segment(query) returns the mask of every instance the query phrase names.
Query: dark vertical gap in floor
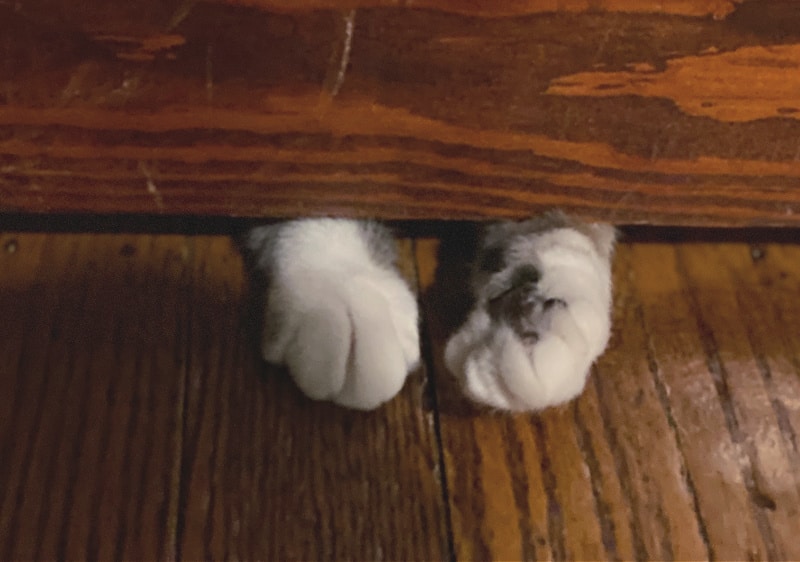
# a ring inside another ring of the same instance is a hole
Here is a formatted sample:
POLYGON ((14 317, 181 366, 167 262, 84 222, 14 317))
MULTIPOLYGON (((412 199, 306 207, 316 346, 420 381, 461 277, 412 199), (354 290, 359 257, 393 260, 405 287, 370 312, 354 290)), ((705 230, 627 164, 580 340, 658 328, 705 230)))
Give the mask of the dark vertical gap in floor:
MULTIPOLYGON (((797 436, 793 428, 785 406, 780 397, 780 393, 776 387, 768 360, 760 346, 750 323, 744 322, 743 327, 747 335, 748 342, 753 352, 753 356, 770 400, 775 415, 779 430, 785 442, 787 453, 792 463, 797 461, 799 452, 797 436)), ((729 267, 728 271, 735 284, 737 290, 735 294, 737 305, 741 311, 746 311, 750 308, 741 293, 747 290, 748 283, 735 271, 729 267)), ((774 305, 769 309, 778 325, 785 325, 780 306, 774 306, 775 302, 770 304, 774 305)), ((781 337, 781 346, 796 370, 800 371, 800 365, 786 345, 785 340, 781 337)))
MULTIPOLYGON (((62 506, 54 506, 52 500, 53 486, 47 486, 42 497, 42 505, 52 506, 52 509, 43 509, 38 518, 37 532, 40 537, 44 535, 52 514, 56 512, 56 507, 60 507, 61 516, 56 518, 53 526, 58 525, 59 530, 56 541, 57 557, 65 560, 68 539, 69 515, 72 505, 71 499, 74 495, 74 485, 77 479, 78 467, 75 462, 69 463, 65 466, 59 464, 62 443, 74 437, 67 456, 70 460, 79 458, 83 434, 86 428, 86 412, 88 403, 89 391, 87 386, 82 393, 75 398, 82 403, 75 435, 70 436, 64 434, 68 406, 64 403, 55 414, 60 421, 57 425, 62 433, 58 434, 58 445, 51 447, 45 481, 49 483, 54 481, 59 470, 64 469, 69 471, 70 475, 62 506)), ((70 319, 78 325, 87 314, 88 296, 87 287, 92 276, 96 274, 96 269, 87 262, 82 273, 76 278, 76 286, 82 288, 74 303, 68 295, 64 300, 67 305, 62 305, 62 312, 66 309, 70 319)), ((63 387, 67 393, 82 381, 76 379, 80 351, 71 349, 67 352, 65 373, 66 379, 63 387)), ((72 245, 72 253, 76 263, 80 263, 81 241, 75 241, 72 245)), ((38 541, 33 556, 36 560, 41 557, 42 541, 38 541)), ((47 361, 41 366, 48 370, 51 358, 48 353, 47 361)), ((19 487, 22 492, 27 491, 27 473, 25 483, 19 487)), ((33 434, 31 441, 34 447, 37 442, 37 434, 33 434)), ((94 340, 91 340, 88 356, 92 354, 94 340)), ((46 403, 47 396, 42 394, 43 403, 46 403)), ((83 376, 88 376, 88 369, 84 369, 83 376)), ((71 279, 65 284, 70 287, 71 279)), ((62 291, 61 287, 54 290, 62 291)))
MULTIPOLYGON (((138 394, 137 381, 131 388, 131 409, 126 426, 123 450, 122 475, 123 497, 127 499, 123 508, 114 543, 114 560, 122 560, 125 555, 125 546, 130 530, 126 518, 131 502, 135 501, 131 488, 131 483, 133 479, 132 468, 134 466, 132 444, 136 430, 136 424, 143 406, 138 394)), ((143 347, 143 343, 137 343, 133 359, 134 363, 134 372, 138 373, 144 369, 143 360, 144 354, 137 350, 143 347)))
POLYGON ((618 439, 616 431, 609 421, 615 418, 609 410, 604 398, 609 390, 603 387, 602 376, 592 377, 598 399, 599 411, 604 435, 612 453, 615 471, 619 480, 623 497, 627 502, 631 513, 630 528, 633 545, 634 556, 637 561, 642 561, 650 558, 644 541, 642 528, 639 519, 640 508, 638 496, 633 492, 631 471, 618 439))
POLYGON ((569 559, 564 538, 565 534, 564 516, 561 505, 556 493, 557 487, 557 480, 547 450, 547 442, 548 438, 541 416, 534 416, 532 420, 537 449, 541 452, 540 465, 547 500, 548 522, 548 532, 553 561, 564 561, 569 559))
MULTIPOLYGON (((435 443, 437 451, 437 465, 444 509, 447 553, 447 561, 453 562, 457 560, 453 527, 450 498, 440 416, 439 399, 436 382, 436 375, 434 367, 434 356, 431 336, 428 331, 425 311, 420 316, 420 332, 421 354, 426 376, 426 391, 432 412, 435 443)), ((415 263, 414 273, 416 286, 420 288, 419 270, 416 256, 417 240, 412 238, 412 253, 415 263)), ((424 301, 418 291, 417 298, 418 306, 423 306, 424 301)))
POLYGON ((728 382, 730 376, 721 360, 717 340, 711 328, 707 323, 703 314, 698 295, 690 284, 688 271, 680 251, 675 247, 677 269, 684 283, 684 290, 694 316, 700 337, 700 342, 706 357, 707 367, 715 385, 717 395, 732 442, 741 447, 746 454, 749 463, 741 468, 743 481, 751 501, 752 513, 763 539, 768 558, 772 560, 779 559, 771 526, 762 509, 762 505, 774 503, 772 499, 767 497, 758 489, 756 469, 758 456, 754 446, 748 442, 739 423, 728 382))
POLYGON ((502 424, 503 438, 503 447, 505 451, 505 458, 508 465, 511 478, 511 485, 515 508, 518 516, 517 521, 520 538, 520 550, 522 560, 529 561, 541 559, 536 550, 534 526, 528 498, 530 494, 530 484, 525 466, 518 460, 523 458, 523 445, 513 420, 509 419, 502 424))
MULTIPOLYGON (((603 497, 602 490, 603 485, 600 464, 594 449, 591 436, 577 405, 573 404, 571 407, 573 412, 574 429, 578 444, 583 460, 589 471, 590 482, 596 510, 600 525, 602 542, 607 554, 613 562, 617 562, 621 560, 617 550, 615 524, 611 516, 612 510, 603 497)), ((597 377, 595 372, 593 377, 597 377)))
POLYGON ((195 285, 196 281, 193 271, 196 258, 197 260, 195 240, 187 235, 186 242, 189 254, 186 273, 185 298, 186 307, 183 320, 183 341, 180 342, 185 354, 183 358, 183 386, 181 394, 181 414, 179 423, 177 452, 178 458, 176 481, 178 493, 176 509, 176 523, 173 548, 174 560, 179 561, 183 560, 183 541, 186 519, 186 509, 188 504, 189 482, 188 472, 192 469, 188 464, 186 445, 186 440, 188 433, 189 391, 191 387, 190 380, 192 369, 192 306, 195 296, 195 285))
MULTIPOLYGON (((643 508, 640 497, 634 492, 634 468, 630 466, 622 441, 626 441, 625 436, 619 433, 624 428, 617 428, 614 422, 620 419, 610 410, 611 396, 619 391, 611 377, 612 373, 595 364, 594 369, 597 376, 591 376, 588 382, 593 383, 597 399, 599 419, 604 437, 611 453, 614 470, 620 485, 621 495, 628 507, 630 514, 628 525, 631 535, 634 560, 643 561, 652 558, 645 543, 644 532, 640 518, 643 508), (604 377, 610 377, 607 385, 604 377)), ((614 314, 613 322, 620 324, 620 330, 628 325, 628 315, 630 311, 634 280, 630 273, 630 243, 626 252, 619 252, 616 259, 624 260, 621 270, 627 272, 624 278, 615 288, 615 306, 625 312, 618 317, 614 314)))
MULTIPOLYGON (((29 434, 25 436, 23 448, 21 466, 26 468, 22 473, 16 489, 10 489, 7 482, 4 482, 3 493, 0 497, 0 517, 6 508, 6 502, 13 502, 15 507, 5 530, 5 543, 0 543, 0 555, 4 561, 12 559, 18 536, 19 514, 24 498, 24 492, 34 451, 36 439, 44 419, 44 408, 49 388, 57 382, 43 374, 40 379, 41 384, 38 389, 33 385, 28 387, 31 394, 35 393, 38 397, 34 404, 33 421, 29 434)), ((44 346, 34 351, 29 352, 31 339, 36 321, 37 314, 28 314, 25 319, 25 326, 21 334, 21 349, 17 358, 17 373, 30 371, 29 362, 37 353, 45 359, 43 365, 47 365, 51 352, 53 337, 46 338, 44 346)), ((13 440, 9 438, 2 446, 3 459, 9 458, 13 450, 22 440, 13 440)), ((43 244, 38 264, 36 268, 38 281, 44 262, 43 258, 48 247, 52 245, 52 240, 48 237, 43 244)), ((46 302, 48 288, 36 281, 31 290, 31 294, 40 293, 42 302, 46 302)), ((59 299, 48 318, 54 318, 65 307, 65 299, 59 299)), ((19 424, 17 412, 21 412, 21 408, 14 408, 9 433, 12 434, 19 424)), ((31 385, 31 377, 24 377, 25 385, 31 385)), ((15 404, 21 403, 15 396, 15 404)))
MULTIPOLYGON (((57 550, 57 557, 62 560, 68 558, 69 527, 70 527, 73 499, 76 492, 75 485, 78 479, 80 467, 81 450, 85 441, 88 421, 88 413, 90 409, 91 388, 87 385, 80 398, 81 404, 78 424, 71 450, 69 465, 69 484, 66 490, 60 523, 61 527, 57 550)), ((91 260, 86 267, 86 272, 81 285, 83 291, 80 298, 80 310, 90 318, 95 311, 91 307, 87 288, 90 284, 89 276, 97 280, 109 271, 92 267, 91 260)), ((89 338, 85 362, 82 371, 83 380, 91 384, 92 372, 92 359, 97 347, 97 338, 89 338)), ((70 377, 74 377, 76 355, 83 351, 71 351, 70 356, 70 377)), ((102 487, 92 490, 96 497, 102 495, 102 487)), ((92 552, 87 550, 87 558, 92 559, 92 552)), ((103 434, 109 433, 107 427, 103 434)), ((45 505, 52 504, 47 500, 45 505)))
POLYGON ((799 450, 798 445, 798 440, 793 428, 786 408, 783 402, 778 398, 780 392, 776 389, 772 376, 772 372, 767 360, 764 356, 758 353, 754 352, 754 358, 761 376, 768 391, 773 411, 775 415, 779 430, 785 442, 787 451, 790 457, 797 458, 799 450))
POLYGON ((659 366, 655 356, 654 347, 644 319, 644 313, 640 301, 636 305, 635 312, 639 328, 646 338, 646 359, 660 405, 664 413, 679 455, 681 475, 692 501, 692 508, 696 517, 701 538, 707 551, 708 559, 715 560, 715 554, 700 507, 697 489, 690 472, 680 435, 681 433, 669 402, 669 394, 664 384, 659 366))
MULTIPOLYGON (((6 433, 0 435, 0 459, 9 459, 16 448, 23 438, 19 433, 20 418, 23 413, 23 409, 15 406, 7 415, 11 417, 8 423, 6 433)), ((28 341, 33 335, 37 318, 42 315, 30 312, 21 319, 13 320, 17 324, 21 324, 19 345, 21 349, 17 355, 15 372, 17 377, 23 370, 31 355, 26 352, 28 341)), ((11 403, 15 405, 29 403, 31 395, 37 392, 36 381, 31 377, 14 378, 13 398, 11 403)), ((32 282, 30 286, 25 289, 19 297, 23 303, 38 301, 42 303, 46 297, 44 288, 40 283, 32 282)), ((13 492, 8 484, 11 472, 10 463, 4 462, 0 468, 0 481, 7 485, 0 487, 0 512, 7 499, 13 492)), ((40 278, 39 274, 42 266, 42 256, 48 241, 42 243, 38 259, 36 280, 40 278)), ((51 341, 49 337, 43 347, 38 348, 38 355, 47 357, 51 341)), ((19 244, 16 238, 13 238, 5 244, 19 244)), ((40 408, 36 407, 34 419, 38 419, 40 408)), ((4 552, 4 543, 0 543, 0 552, 4 552)), ((41 386, 45 387, 46 383, 43 376, 41 386)), ((12 543, 13 537, 3 537, 12 543)), ((28 444, 32 447, 32 441, 28 438, 28 444)), ((1 337, 9 337, 4 332, 1 337)), ((40 389, 38 395, 44 395, 40 389)), ((4 559, 11 556, 10 552, 4 559)))

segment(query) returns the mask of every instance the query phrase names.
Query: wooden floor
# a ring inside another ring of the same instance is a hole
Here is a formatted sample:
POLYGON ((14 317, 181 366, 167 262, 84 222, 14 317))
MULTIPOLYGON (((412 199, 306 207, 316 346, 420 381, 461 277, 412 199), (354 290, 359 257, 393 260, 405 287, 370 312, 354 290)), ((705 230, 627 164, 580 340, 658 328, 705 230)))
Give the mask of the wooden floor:
POLYGON ((470 410, 461 400, 441 364, 441 345, 462 311, 458 236, 418 236, 401 242, 405 270, 422 295, 425 363, 394 401, 374 413, 356 413, 304 399, 284 373, 266 367, 258 360, 246 278, 236 247, 225 235, 59 234, 7 230, 0 234, 0 559, 172 559, 377 560, 660 559, 691 560, 800 559, 800 246, 784 241, 751 243, 694 240, 703 233, 639 232, 619 247, 615 269, 614 339, 578 402, 540 415, 508 416, 470 410))

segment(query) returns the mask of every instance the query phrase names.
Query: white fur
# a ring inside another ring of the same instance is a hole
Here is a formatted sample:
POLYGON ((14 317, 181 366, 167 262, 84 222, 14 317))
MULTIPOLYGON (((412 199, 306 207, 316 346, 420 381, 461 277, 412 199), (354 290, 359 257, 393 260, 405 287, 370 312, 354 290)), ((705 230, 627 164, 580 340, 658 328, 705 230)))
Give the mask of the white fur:
MULTIPOLYGON (((306 219, 257 228, 250 232, 249 245, 256 253, 257 264, 269 273, 262 352, 267 361, 287 366, 300 389, 309 397, 359 409, 373 409, 398 394, 408 373, 420 360, 417 301, 395 268, 391 258, 391 241, 380 228, 355 221, 332 219, 306 219)), ((610 263, 615 231, 607 225, 579 225, 560 215, 550 215, 542 227, 528 228, 539 223, 503 223, 493 233, 492 243, 502 247, 503 261, 500 271, 483 271, 475 280, 476 305, 463 326, 452 336, 445 350, 445 363, 461 379, 466 392, 473 400, 499 409, 515 411, 538 410, 568 401, 582 392, 591 363, 603 352, 609 338, 611 294, 610 263), (533 294, 538 304, 550 300, 550 305, 528 308, 514 301, 500 313, 490 308, 516 284, 533 294), (517 271, 528 271, 528 278, 514 277, 517 271)))
POLYGON ((327 400, 355 409, 372 409, 395 396, 401 390, 407 374, 419 361, 418 309, 414 296, 396 270, 375 260, 369 250, 364 232, 356 221, 330 219, 310 219, 283 223, 269 232, 275 237, 266 307, 266 328, 262 348, 263 356, 268 361, 287 366, 300 389, 312 399, 327 400))
POLYGON ((445 353, 445 361, 449 369, 462 379, 466 393, 474 400, 501 409, 517 411, 538 410, 565 402, 577 396, 583 389, 591 364, 604 350, 609 338, 611 295, 610 266, 610 245, 613 240, 613 228, 602 234, 610 241, 607 253, 584 233, 572 228, 565 227, 516 237, 507 241, 505 270, 496 275, 500 279, 519 265, 534 264, 541 275, 537 289, 545 298, 560 299, 566 306, 552 306, 538 321, 539 340, 524 342, 511 327, 490 317, 487 299, 479 293, 477 304, 465 323, 449 341, 445 353))

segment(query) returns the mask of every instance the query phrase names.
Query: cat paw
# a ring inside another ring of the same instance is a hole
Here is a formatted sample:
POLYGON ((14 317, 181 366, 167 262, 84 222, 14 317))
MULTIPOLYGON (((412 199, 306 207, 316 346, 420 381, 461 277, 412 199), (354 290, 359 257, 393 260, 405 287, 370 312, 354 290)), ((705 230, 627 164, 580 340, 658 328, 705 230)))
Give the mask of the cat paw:
POLYGON ((502 223, 487 230, 473 276, 473 288, 476 304, 465 323, 448 342, 445 352, 445 364, 460 380, 467 395, 475 401, 499 409, 515 411, 539 410, 568 401, 582 392, 591 364, 604 350, 609 337, 611 294, 610 263, 615 235, 612 227, 605 225, 584 225, 559 214, 551 214, 538 219, 517 223, 502 223))
POLYGON ((262 240, 261 251, 270 253, 260 261, 267 271, 268 283, 262 351, 266 361, 287 366, 298 387, 311 399, 326 400, 355 409, 372 409, 394 397, 401 389, 407 375, 419 362, 418 308, 415 297, 395 268, 394 242, 385 230, 371 223, 330 219, 314 219, 289 222, 269 227, 269 232, 253 232, 249 240, 262 240))

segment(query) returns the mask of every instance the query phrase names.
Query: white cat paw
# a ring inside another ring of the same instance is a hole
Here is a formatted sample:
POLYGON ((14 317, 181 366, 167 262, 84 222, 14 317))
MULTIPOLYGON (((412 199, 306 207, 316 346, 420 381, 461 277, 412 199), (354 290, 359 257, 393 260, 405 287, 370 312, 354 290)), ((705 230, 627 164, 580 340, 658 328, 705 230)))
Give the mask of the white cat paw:
POLYGON ((372 225, 344 220, 316 219, 286 223, 272 227, 269 263, 265 326, 262 350, 267 361, 287 366, 298 387, 313 400, 328 400, 353 409, 372 409, 393 398, 401 389, 407 375, 420 360, 417 301, 393 265, 393 243, 384 230, 372 225))
POLYGON ((541 219, 519 223, 505 223, 488 230, 474 275, 475 307, 465 323, 449 341, 445 351, 445 361, 449 369, 460 378, 466 394, 474 401, 504 410, 521 411, 538 410, 570 400, 582 392, 591 364, 604 350, 609 337, 611 293, 610 262, 614 238, 613 228, 603 225, 581 225, 561 215, 549 215, 541 219))

